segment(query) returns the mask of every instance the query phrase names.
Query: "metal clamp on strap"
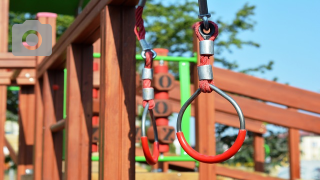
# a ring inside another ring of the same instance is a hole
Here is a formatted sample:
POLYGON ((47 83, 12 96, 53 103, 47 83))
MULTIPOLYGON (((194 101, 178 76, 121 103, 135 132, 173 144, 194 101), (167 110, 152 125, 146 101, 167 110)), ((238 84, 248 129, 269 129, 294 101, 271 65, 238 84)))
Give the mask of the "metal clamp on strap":
POLYGON ((139 39, 139 42, 141 46, 143 51, 150 50, 152 49, 151 45, 148 43, 147 42, 145 39, 141 39, 140 41, 139 39))
POLYGON ((153 78, 153 69, 147 68, 143 68, 141 78, 143 80, 148 79, 152 80, 153 78))
POLYGON ((142 91, 143 100, 150 100, 154 99, 154 89, 152 88, 143 88, 142 91))
POLYGON ((140 0, 138 4, 138 6, 144 7, 146 3, 146 0, 140 0))
POLYGON ((213 55, 214 53, 214 42, 211 40, 204 40, 199 42, 200 55, 213 55))
POLYGON ((211 80, 213 79, 213 75, 212 66, 210 65, 202 65, 204 66, 199 66, 197 67, 199 80, 211 80))
POLYGON ((142 48, 141 56, 145 59, 146 59, 146 51, 151 51, 153 54, 153 59, 156 58, 157 54, 152 48, 152 46, 148 43, 147 42, 145 39, 141 39, 140 41, 139 39, 139 42, 142 48))

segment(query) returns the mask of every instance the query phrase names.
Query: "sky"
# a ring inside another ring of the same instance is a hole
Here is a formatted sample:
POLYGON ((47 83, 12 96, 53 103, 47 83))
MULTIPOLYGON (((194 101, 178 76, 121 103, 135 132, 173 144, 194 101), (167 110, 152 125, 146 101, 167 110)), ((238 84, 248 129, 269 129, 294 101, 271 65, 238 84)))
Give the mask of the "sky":
POLYGON ((208 0, 208 9, 215 12, 212 19, 220 18, 224 21, 231 22, 234 17, 236 12, 246 3, 256 6, 255 14, 252 18, 256 23, 254 30, 241 33, 239 35, 242 39, 255 41, 261 45, 261 48, 245 47, 239 50, 234 48, 232 54, 226 53, 222 55, 231 60, 237 60, 237 61, 242 70, 247 67, 254 67, 266 63, 272 59, 275 63, 272 70, 264 74, 258 73, 254 74, 255 76, 266 79, 271 80, 275 77, 278 77, 278 83, 288 83, 292 86, 320 93, 320 40, 320 9, 320 1, 312 0, 305 1, 299 0, 284 0, 280 1, 272 0, 261 0, 257 1, 251 0, 230 0, 218 1, 208 0))

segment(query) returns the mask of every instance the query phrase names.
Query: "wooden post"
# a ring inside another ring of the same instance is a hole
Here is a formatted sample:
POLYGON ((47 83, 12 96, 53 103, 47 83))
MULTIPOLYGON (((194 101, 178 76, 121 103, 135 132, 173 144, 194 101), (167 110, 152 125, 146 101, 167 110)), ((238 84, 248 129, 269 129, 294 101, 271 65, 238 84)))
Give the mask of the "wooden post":
MULTIPOLYGON (((195 106, 196 136, 196 149, 202 154, 211 155, 215 155, 216 151, 215 130, 215 105, 214 101, 215 97, 215 92, 210 93, 201 93, 195 100, 195 106)), ((216 180, 216 168, 214 164, 210 164, 200 163, 199 170, 199 179, 205 179, 216 180)), ((197 66, 194 66, 194 71, 193 69, 194 74, 193 76, 194 80, 194 84, 195 90, 199 87, 198 75, 197 70, 197 66)), ((198 55, 198 59, 200 59, 199 52, 199 41, 194 33, 194 48, 198 55)), ((210 60, 210 64, 213 65, 214 59, 213 56, 210 60)), ((199 60, 198 63, 199 65, 199 60)))
MULTIPOLYGON (((293 180, 300 179, 300 140, 300 136, 299 129, 291 128, 289 128, 288 137, 289 156, 290 168, 290 179, 293 180)), ((297 109, 289 107, 287 108, 292 111, 297 111, 297 109)))
POLYGON ((5 167, 4 165, 5 159, 3 151, 3 147, 5 146, 5 131, 4 127, 6 119, 7 99, 7 87, 2 85, 0 87, 0 124, 0 179, 4 179, 4 173, 5 167))
POLYGON ((255 171, 264 172, 265 152, 264 147, 264 139, 261 134, 254 133, 254 165, 255 171))
POLYGON ((0 3, 0 52, 8 52, 8 36, 9 28, 8 30, 9 20, 9 0, 1 0, 0 3))
POLYGON ((289 145, 289 153, 290 171, 290 179, 294 180, 299 179, 300 179, 300 150, 299 146, 300 142, 300 136, 299 131, 298 129, 290 128, 289 129, 289 137, 288 141, 289 145))
POLYGON ((101 13, 101 57, 100 80, 100 114, 99 163, 99 179, 104 180, 108 179, 129 180, 135 179, 135 76, 135 44, 136 40, 133 30, 135 23, 132 19, 135 15, 135 6, 106 6, 101 13))
MULTIPOLYGON (((0 86, 0 179, 4 179, 4 168, 5 170, 4 164, 5 160, 3 152, 3 150, 5 139, 5 131, 4 127, 6 119, 6 113, 7 87, 5 86, 0 86)), ((8 52, 8 34, 9 28, 8 30, 9 18, 8 19, 9 11, 9 0, 1 0, 0 3, 0 53, 3 53, 8 52)))
POLYGON ((34 112, 35 104, 35 99, 34 86, 29 85, 31 86, 22 86, 20 87, 19 98, 19 145, 17 176, 17 180, 21 180, 21 175, 25 174, 27 169, 33 169, 33 156, 34 134, 35 110, 34 112))
POLYGON ((43 148, 42 155, 43 153, 42 164, 42 179, 55 180, 62 179, 62 150, 63 132, 61 131, 52 134, 50 127, 54 124, 59 120, 63 119, 63 94, 64 74, 63 70, 52 70, 45 73, 43 79, 43 105, 44 109, 43 120, 43 148))
POLYGON ((92 104, 93 100, 92 96, 93 80, 93 45, 73 44, 68 47, 67 52, 67 108, 66 131, 66 137, 65 168, 66 166, 65 175, 65 180, 91 180, 91 145, 92 141, 91 137, 92 131, 92 104))
MULTIPOLYGON (((34 162, 33 160, 34 169, 33 176, 34 180, 42 180, 42 161, 43 153, 42 155, 43 139, 43 109, 42 88, 42 78, 38 79, 37 77, 35 80, 35 96, 36 100, 35 101, 36 105, 35 112, 36 114, 34 134, 34 162)), ((52 38, 56 39, 55 20, 57 16, 55 13, 39 13, 37 14, 37 18, 41 24, 50 24, 52 27, 52 38)), ((43 56, 37 56, 36 59, 36 65, 40 64, 44 58, 43 56)), ((41 42, 41 36, 37 36, 39 37, 39 42, 41 42)), ((54 46, 55 40, 53 41, 52 42, 54 46)), ((39 43, 36 45, 38 46, 41 44, 39 43)))

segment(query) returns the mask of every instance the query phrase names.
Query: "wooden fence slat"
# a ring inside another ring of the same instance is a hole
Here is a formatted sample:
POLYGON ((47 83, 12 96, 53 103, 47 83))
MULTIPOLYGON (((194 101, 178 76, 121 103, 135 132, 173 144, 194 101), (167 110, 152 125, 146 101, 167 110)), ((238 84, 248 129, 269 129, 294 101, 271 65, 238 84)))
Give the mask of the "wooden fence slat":
POLYGON ((0 151, 0 179, 4 178, 4 173, 5 167, 4 165, 5 159, 4 155, 3 150, 2 150, 5 145, 5 131, 4 127, 6 119, 7 98, 7 87, 2 85, 0 87, 0 151))
POLYGON ((262 135, 263 134, 260 134, 254 133, 253 139, 254 137, 254 144, 253 142, 254 148, 254 167, 255 171, 260 172, 264 172, 265 153, 264 144, 264 139, 262 135))
POLYGON ((50 127, 51 125, 56 123, 58 120, 63 118, 63 88, 64 72, 61 70, 51 71, 45 72, 43 80, 43 102, 44 107, 43 130, 43 148, 42 171, 42 179, 55 180, 62 179, 62 148, 63 134, 62 132, 52 133, 50 127), (58 87, 58 88, 53 89, 53 86, 58 87))
MULTIPOLYGON (((280 108, 263 103, 258 101, 243 97, 233 95, 229 95, 239 104, 243 112, 245 117, 247 117, 261 121, 281 126, 294 128, 316 133, 320 134, 320 129, 317 127, 320 127, 320 118, 318 117, 305 114, 294 111, 291 111, 287 109, 280 108)), ((217 110, 228 113, 236 114, 234 108, 225 100, 221 97, 216 97, 216 106, 217 110)))
POLYGON ((233 168, 225 167, 224 165, 218 164, 217 165, 216 170, 217 174, 222 176, 229 177, 237 179, 246 180, 283 180, 283 179, 266 175, 266 174, 255 172, 250 172, 233 168))
POLYGON ((73 44, 68 47, 67 52, 67 106, 66 131, 66 135, 65 176, 65 180, 91 180, 91 147, 92 139, 91 141, 92 127, 92 103, 93 73, 93 49, 92 45, 78 44, 73 44))
POLYGON ((130 180, 135 178, 135 60, 135 45, 136 39, 133 30, 135 23, 131 18, 134 17, 135 9, 133 6, 107 6, 101 13, 101 40, 100 97, 100 136, 99 143, 100 147, 99 158, 99 180, 111 179, 130 180))
POLYGON ((220 68, 214 68, 215 76, 215 82, 217 86, 223 90, 236 93, 255 98, 268 101, 285 105, 299 109, 303 109, 309 111, 320 113, 320 94, 313 92, 297 88, 283 84, 258 78, 244 74, 240 73, 233 72, 229 70, 225 70, 220 68))
POLYGON ((20 88, 19 99, 19 146, 17 170, 17 180, 20 180, 21 176, 21 175, 25 174, 26 169, 33 169, 33 161, 34 135, 35 113, 34 108, 35 110, 35 97, 34 86, 21 86, 20 88))
POLYGON ((288 139, 289 145, 289 153, 290 171, 290 179, 295 180, 300 179, 300 150, 299 146, 300 142, 300 134, 298 129, 290 128, 289 129, 289 135, 288 139))

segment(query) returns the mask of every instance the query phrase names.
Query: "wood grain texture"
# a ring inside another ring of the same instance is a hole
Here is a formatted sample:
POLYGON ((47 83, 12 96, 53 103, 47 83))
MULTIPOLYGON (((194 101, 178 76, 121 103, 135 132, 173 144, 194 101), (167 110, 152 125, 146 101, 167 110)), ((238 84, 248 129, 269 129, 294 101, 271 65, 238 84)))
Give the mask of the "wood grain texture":
POLYGON ((43 108, 42 89, 42 80, 36 79, 35 88, 35 107, 34 112, 35 110, 35 115, 34 136, 34 148, 33 155, 34 161, 33 159, 34 174, 33 176, 34 180, 42 180, 42 157, 43 137, 43 108))
POLYGON ((58 71, 50 70, 45 73, 43 79, 43 104, 44 108, 43 129, 43 143, 42 174, 42 179, 51 180, 57 180, 62 179, 62 148, 63 134, 62 132, 52 133, 50 128, 52 124, 54 124, 59 120, 63 118, 63 87, 64 71, 58 71), (60 87, 54 90, 53 85, 60 87))
POLYGON ((236 168, 227 167, 220 164, 217 164, 216 166, 216 170, 217 174, 222 176, 229 177, 236 179, 247 180, 283 180, 283 179, 275 177, 267 176, 266 174, 254 172, 250 172, 236 169, 236 168))
POLYGON ((135 23, 133 19, 135 11, 134 6, 121 7, 123 6, 107 6, 101 13, 101 48, 100 93, 100 126, 99 179, 102 180, 110 179, 127 180, 135 179, 135 60, 135 44, 136 40, 133 30, 135 23))
POLYGON ((0 150, 1 148, 0 155, 0 179, 4 179, 4 174, 5 166, 4 161, 5 163, 5 157, 2 149, 5 145, 5 131, 4 127, 6 119, 7 99, 7 87, 2 85, 0 85, 0 150))
POLYGON ((283 84, 258 78, 244 74, 218 68, 214 68, 215 78, 215 82, 217 86, 223 90, 255 98, 272 102, 284 105, 317 113, 320 113, 320 94, 313 92, 297 88, 283 84))
MULTIPOLYGON (((37 77, 41 77, 47 69, 54 67, 60 66, 60 65, 65 63, 65 59, 61 56, 65 56, 67 47, 72 43, 90 43, 88 42, 94 43, 99 37, 90 35, 95 33, 93 32, 99 32, 96 27, 99 27, 99 23, 95 18, 99 18, 101 10, 108 4, 119 5, 124 5, 134 7, 138 2, 138 0, 91 0, 67 30, 66 30, 57 43, 53 48, 51 56, 46 57, 43 61, 37 68, 38 74, 37 72, 37 77), (88 37, 88 33, 83 32, 91 32, 88 37), (96 22, 97 24, 92 24, 92 22, 96 22), (87 41, 89 37, 90 41, 87 41)), ((130 17, 134 19, 134 16, 130 17)))
MULTIPOLYGON (((290 179, 295 180, 300 179, 300 145, 299 147, 300 141, 300 136, 299 129, 289 128, 288 146, 289 150, 289 154, 290 170, 290 179)), ((296 110, 297 109, 289 108, 289 110, 295 112, 296 110)), ((305 123, 307 123, 306 121, 305 123)))
POLYGON ((92 99, 93 77, 93 45, 77 44, 71 44, 66 51, 68 52, 67 59, 67 105, 66 134, 65 176, 65 180, 71 180, 75 179, 80 180, 91 180, 91 147, 92 139, 91 141, 92 129, 92 105, 93 97, 92 99))
POLYGON ((0 52, 0 69, 13 69, 30 68, 35 68, 36 62, 35 64, 36 57, 32 56, 15 56, 11 53, 7 52, 0 52))
POLYGON ((263 134, 260 134, 254 133, 254 137, 253 135, 254 141, 253 143, 254 147, 254 167, 255 171, 262 172, 264 172, 265 153, 264 143, 264 139, 262 135, 263 134))
POLYGON ((19 146, 17 170, 17 180, 20 180, 21 176, 21 175, 25 174, 26 169, 33 169, 33 155, 34 135, 35 113, 35 95, 34 86, 21 86, 20 88, 19 99, 19 146))
POLYGON ((136 173, 136 179, 139 180, 151 180, 149 179, 156 180, 192 180, 199 180, 199 174, 195 172, 186 172, 182 173, 178 172, 179 173, 136 173))
MULTIPOLYGON (((215 97, 216 97, 215 93, 202 93, 194 100, 195 104, 195 117, 196 145, 196 149, 199 153, 209 155, 215 155, 216 151, 215 127, 216 120, 215 117, 215 97)), ((200 163, 199 168, 199 179, 205 179, 216 180, 216 169, 215 164, 200 163)), ((197 66, 193 66, 194 70, 193 71, 194 87, 197 89, 199 85, 197 69, 196 71, 197 66)), ((200 64, 199 47, 199 42, 197 38, 196 38, 194 33, 194 42, 193 44, 196 49, 198 55, 197 60, 198 58, 198 65, 200 64)), ((215 58, 211 57, 210 60, 210 64, 213 64, 215 58)), ((195 91, 196 89, 192 90, 195 91)))
POLYGON ((0 3, 0 52, 8 52, 8 36, 9 32, 8 28, 9 22, 9 0, 1 0, 0 3))
POLYGON ((5 145, 7 148, 9 152, 9 155, 12 160, 14 164, 18 164, 18 157, 17 153, 14 149, 10 143, 7 139, 6 137, 5 139, 5 145))

